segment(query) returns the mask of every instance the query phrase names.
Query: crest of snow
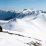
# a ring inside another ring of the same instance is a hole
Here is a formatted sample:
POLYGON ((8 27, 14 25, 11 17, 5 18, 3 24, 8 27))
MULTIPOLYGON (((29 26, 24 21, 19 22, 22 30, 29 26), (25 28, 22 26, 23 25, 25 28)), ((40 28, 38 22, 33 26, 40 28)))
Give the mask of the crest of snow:
POLYGON ((16 11, 16 13, 21 13, 22 11, 23 10, 20 10, 16 11))
POLYGON ((36 11, 36 9, 32 10, 34 9, 28 9, 21 12, 24 14, 28 14, 29 12, 36 11))

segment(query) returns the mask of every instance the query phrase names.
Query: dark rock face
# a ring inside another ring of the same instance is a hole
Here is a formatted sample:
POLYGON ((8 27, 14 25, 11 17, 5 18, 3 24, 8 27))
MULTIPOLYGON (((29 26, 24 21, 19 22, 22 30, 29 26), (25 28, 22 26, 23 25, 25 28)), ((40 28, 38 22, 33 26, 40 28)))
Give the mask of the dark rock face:
POLYGON ((16 13, 9 11, 5 12, 7 11, 1 11, 0 9, 0 20, 9 20, 15 17, 17 13, 16 13))
POLYGON ((2 27, 0 25, 0 32, 2 32, 2 27))

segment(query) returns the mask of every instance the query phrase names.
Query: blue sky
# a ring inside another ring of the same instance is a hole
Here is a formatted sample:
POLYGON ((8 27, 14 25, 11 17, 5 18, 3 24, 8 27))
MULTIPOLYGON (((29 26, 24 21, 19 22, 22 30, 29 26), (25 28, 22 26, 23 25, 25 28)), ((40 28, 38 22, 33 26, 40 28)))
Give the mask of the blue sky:
POLYGON ((0 0, 0 10, 19 10, 32 8, 33 9, 42 10, 46 10, 46 0, 0 0))

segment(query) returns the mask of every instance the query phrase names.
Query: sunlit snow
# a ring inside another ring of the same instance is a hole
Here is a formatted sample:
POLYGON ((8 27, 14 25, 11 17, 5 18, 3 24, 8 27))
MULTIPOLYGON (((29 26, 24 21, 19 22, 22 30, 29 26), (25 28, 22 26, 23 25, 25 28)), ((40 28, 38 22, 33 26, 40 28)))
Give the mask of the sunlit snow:
MULTIPOLYGON (((46 42, 46 14, 45 13, 41 13, 39 10, 39 14, 36 16, 37 13, 35 9, 35 15, 27 16, 21 19, 16 18, 16 21, 11 20, 13 21, 9 20, 10 21, 1 21, 0 19, 0 24, 3 28, 3 31, 8 31, 14 33, 20 34, 26 36, 38 39, 44 41, 40 43, 44 44, 42 45, 45 46, 46 46, 46 43, 43 43, 46 42)), ((24 38, 19 36, 7 34, 5 33, 0 33, 0 45, 3 46, 30 46, 25 43, 27 43, 34 40, 35 41, 34 39, 30 39, 25 37, 24 38)), ((23 14, 27 14, 29 11, 31 12, 33 11, 30 11, 30 9, 27 10, 22 12, 23 14)))

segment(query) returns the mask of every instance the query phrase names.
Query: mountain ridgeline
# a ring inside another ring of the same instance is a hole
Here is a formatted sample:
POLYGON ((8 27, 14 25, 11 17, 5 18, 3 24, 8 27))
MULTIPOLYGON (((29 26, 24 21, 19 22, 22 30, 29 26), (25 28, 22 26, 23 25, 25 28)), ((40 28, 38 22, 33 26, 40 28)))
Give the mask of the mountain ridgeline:
POLYGON ((24 10, 20 12, 14 11, 6 11, 0 10, 0 20, 9 20, 15 18, 15 19, 18 18, 20 19, 26 16, 34 16, 32 15, 37 16, 41 11, 41 13, 45 13, 46 15, 46 11, 39 10, 38 12, 38 10, 28 9, 24 9, 24 10))

